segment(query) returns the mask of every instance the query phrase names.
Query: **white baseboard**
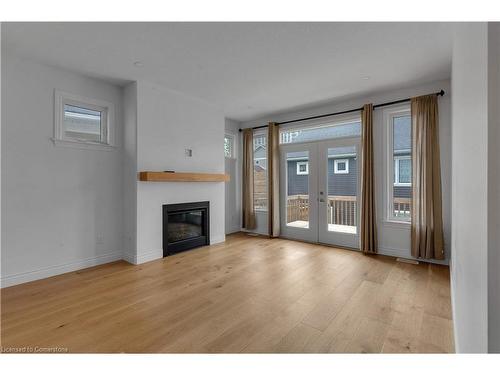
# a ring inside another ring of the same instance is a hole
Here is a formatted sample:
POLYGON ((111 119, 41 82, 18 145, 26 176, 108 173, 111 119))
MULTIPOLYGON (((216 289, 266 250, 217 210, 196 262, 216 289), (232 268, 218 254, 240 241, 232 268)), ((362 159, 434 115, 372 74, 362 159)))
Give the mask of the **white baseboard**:
MULTIPOLYGON (((123 259, 129 263, 136 265, 163 258, 163 249, 154 250, 143 252, 139 255, 127 253, 123 254, 123 259)), ((212 237, 210 241, 210 245, 215 245, 213 244, 221 243, 225 241, 225 235, 221 235, 223 236, 218 236, 212 237)))
POLYGON ((131 254, 127 253, 123 255, 123 259, 129 263, 136 265, 144 263, 155 260, 160 259, 163 257, 163 251, 164 250, 161 249, 157 250, 153 250, 145 252, 140 252, 142 253, 138 255, 136 254, 131 254))
POLYGON ((383 247, 378 247, 378 254, 383 255, 399 258, 412 259, 421 262, 431 263, 436 264, 448 265, 448 259, 443 260, 425 259, 415 258, 410 255, 410 249, 402 249, 383 247))
POLYGON ((222 236, 217 236, 211 237, 210 241, 210 245, 213 245, 219 243, 225 242, 225 235, 220 235, 222 236))
POLYGON ((122 259, 122 252, 113 252, 95 257, 82 260, 59 265, 43 268, 36 270, 10 275, 6 276, 2 276, 0 280, 1 288, 3 288, 28 282, 46 278, 90 267, 115 261, 122 259))
POLYGON ((123 256, 123 260, 131 264, 136 264, 136 258, 135 254, 124 253, 123 256))
POLYGON ((377 253, 381 255, 385 255, 393 257, 399 257, 409 259, 411 259, 410 251, 406 249, 391 248, 385 247, 378 247, 378 249, 377 253))
MULTIPOLYGON (((140 255, 130 254, 124 254, 122 259, 128 262, 128 263, 136 265, 144 263, 163 258, 163 250, 155 250, 141 253, 140 255)), ((217 237, 211 240, 211 245, 217 244, 225 241, 225 237, 217 237)))
POLYGON ((239 232, 242 230, 238 227, 236 227, 228 229, 226 233, 225 234, 227 235, 239 232))

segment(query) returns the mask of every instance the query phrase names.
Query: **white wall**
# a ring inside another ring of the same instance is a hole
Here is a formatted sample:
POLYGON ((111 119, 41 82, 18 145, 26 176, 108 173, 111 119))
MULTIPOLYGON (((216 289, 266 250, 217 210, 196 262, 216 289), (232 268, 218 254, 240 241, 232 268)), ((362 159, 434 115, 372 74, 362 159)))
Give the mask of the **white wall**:
POLYGON ((225 233, 227 234, 237 232, 241 230, 241 157, 238 157, 240 149, 240 144, 239 140, 240 136, 239 131, 239 122, 233 121, 235 120, 225 119, 225 133, 233 137, 234 143, 233 158, 225 158, 225 173, 230 175, 230 181, 225 184, 225 233))
MULTIPOLYGON (((190 172, 224 173, 223 139, 224 135, 224 117, 221 111, 204 101, 146 82, 137 82, 137 128, 127 128, 127 131, 136 132, 137 171, 148 170, 157 171, 170 170, 190 172), (193 156, 188 158, 185 154, 185 149, 192 149, 193 156)), ((134 263, 140 263, 162 257, 162 205, 166 204, 209 200, 210 204, 210 239, 212 244, 224 241, 225 237, 224 202, 224 183, 187 183, 181 182, 167 183, 141 182, 137 181, 137 228, 136 253, 126 253, 125 258, 134 263)))
POLYGON ((500 234, 500 121, 500 23, 490 23, 488 34, 488 81, 489 89, 488 96, 489 118, 488 149, 488 292, 488 352, 500 353, 500 347, 500 234))
POLYGON ((2 50, 2 183, 2 251, 1 255, 2 287, 41 278, 122 258, 122 224, 121 89, 113 85, 83 76, 18 58, 9 51, 2 50), (116 110, 116 142, 118 147, 112 151, 87 150, 55 146, 52 142, 54 119, 54 92, 56 88, 70 93, 113 102, 116 110))
POLYGON ((488 53, 487 24, 481 23, 457 24, 453 52, 452 75, 452 146, 453 150, 452 163, 452 259, 451 264, 453 317, 455 329, 455 347, 458 352, 487 352, 487 289, 488 193, 487 189, 488 159, 487 147, 488 143, 488 53))
POLYGON ((124 258, 128 260, 132 263, 136 252, 137 244, 137 83, 133 82, 126 86, 123 91, 123 125, 124 129, 123 140, 123 218, 124 231, 123 246, 123 250, 124 258))
MULTIPOLYGON (((446 90, 446 95, 439 98, 439 120, 443 199, 443 216, 446 258, 444 264, 448 262, 451 245, 451 152, 450 81, 440 81, 409 88, 394 90, 387 92, 374 93, 366 96, 309 108, 282 114, 277 114, 261 119, 242 123, 240 127, 244 128, 262 125, 270 121, 275 121, 279 122, 299 118, 340 111, 359 107, 370 102, 375 104, 415 96, 436 92, 442 89, 446 90)), ((408 225, 389 223, 384 220, 383 202, 385 193, 384 186, 383 170, 385 162, 384 139, 385 135, 382 109, 376 109, 374 113, 374 153, 375 163, 377 204, 376 208, 378 217, 379 253, 395 256, 410 258, 410 231, 408 225)), ((267 233, 267 213, 257 213, 257 233, 267 233)))

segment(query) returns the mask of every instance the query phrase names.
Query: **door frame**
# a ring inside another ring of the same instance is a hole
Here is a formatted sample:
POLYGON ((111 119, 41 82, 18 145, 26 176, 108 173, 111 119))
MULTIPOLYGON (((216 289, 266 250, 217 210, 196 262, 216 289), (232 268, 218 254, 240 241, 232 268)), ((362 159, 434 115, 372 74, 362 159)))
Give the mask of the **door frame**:
POLYGON ((318 177, 318 191, 323 190, 326 194, 323 195, 328 198, 328 148, 349 147, 354 146, 356 149, 357 173, 356 186, 356 224, 357 222, 356 234, 352 234, 339 232, 331 232, 327 230, 327 218, 326 213, 328 202, 327 198, 324 202, 318 202, 318 243, 336 246, 346 247, 351 249, 360 250, 360 200, 361 174, 361 139, 358 137, 346 137, 323 141, 319 141, 317 150, 318 166, 317 179, 318 177))
POLYGON ((360 202, 361 168, 361 137, 343 137, 340 138, 301 143, 285 144, 280 145, 280 217, 281 237, 302 241, 349 248, 360 251, 360 202), (357 197, 357 226, 356 235, 339 232, 330 232, 326 230, 327 219, 325 214, 323 220, 320 219, 321 212, 326 210, 327 201, 319 203, 319 191, 322 190, 326 192, 325 196, 328 196, 328 160, 326 156, 329 148, 343 147, 356 146, 357 160, 357 187, 356 191, 357 197), (288 183, 287 178, 288 168, 286 156, 288 152, 296 152, 298 151, 309 151, 309 157, 309 179, 309 228, 304 228, 287 226, 287 193, 288 183), (323 175, 319 174, 322 169, 325 173, 323 175), (320 189, 322 183, 324 189, 320 189))

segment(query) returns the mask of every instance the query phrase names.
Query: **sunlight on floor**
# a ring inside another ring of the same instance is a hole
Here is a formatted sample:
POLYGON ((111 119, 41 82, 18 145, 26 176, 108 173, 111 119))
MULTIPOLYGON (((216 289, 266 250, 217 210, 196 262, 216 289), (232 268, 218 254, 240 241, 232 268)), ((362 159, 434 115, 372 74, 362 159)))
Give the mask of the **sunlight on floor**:
MULTIPOLYGON (((357 233, 356 228, 357 230, 356 226, 341 225, 333 224, 328 224, 328 231, 333 232, 338 232, 351 234, 355 234, 357 233)), ((309 227, 309 222, 307 221, 298 220, 293 222, 287 223, 287 226, 292 227, 308 229, 309 227)))

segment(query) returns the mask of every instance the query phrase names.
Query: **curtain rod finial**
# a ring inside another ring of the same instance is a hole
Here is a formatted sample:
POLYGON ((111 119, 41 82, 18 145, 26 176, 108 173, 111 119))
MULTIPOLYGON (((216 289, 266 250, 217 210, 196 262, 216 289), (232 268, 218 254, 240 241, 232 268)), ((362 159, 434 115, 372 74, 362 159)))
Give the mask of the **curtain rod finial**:
POLYGON ((445 94, 445 92, 442 88, 438 94, 440 96, 444 96, 445 94))

